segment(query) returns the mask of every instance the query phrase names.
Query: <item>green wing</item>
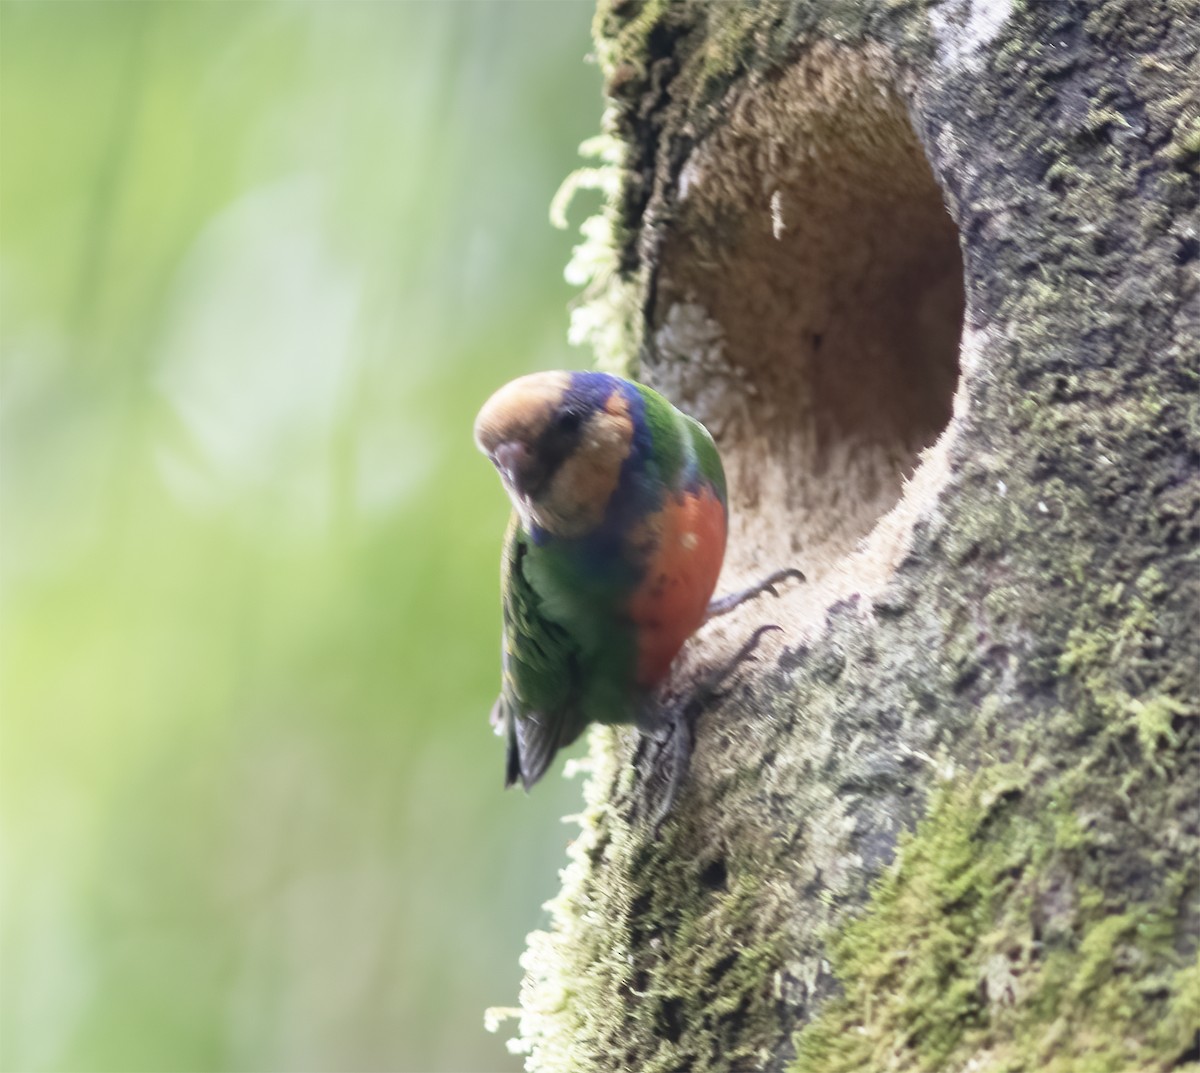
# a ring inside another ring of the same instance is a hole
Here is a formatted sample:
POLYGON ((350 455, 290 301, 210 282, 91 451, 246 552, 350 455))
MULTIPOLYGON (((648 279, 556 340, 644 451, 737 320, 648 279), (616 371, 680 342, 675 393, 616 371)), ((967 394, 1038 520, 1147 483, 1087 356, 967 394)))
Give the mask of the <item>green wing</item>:
POLYGON ((501 574, 503 617, 502 687, 491 717, 497 732, 508 735, 505 787, 520 779, 527 790, 542 776, 558 749, 576 739, 586 724, 579 711, 580 675, 580 648, 577 640, 566 628, 546 615, 544 603, 528 572, 530 552, 536 553, 514 512, 505 538, 501 574))

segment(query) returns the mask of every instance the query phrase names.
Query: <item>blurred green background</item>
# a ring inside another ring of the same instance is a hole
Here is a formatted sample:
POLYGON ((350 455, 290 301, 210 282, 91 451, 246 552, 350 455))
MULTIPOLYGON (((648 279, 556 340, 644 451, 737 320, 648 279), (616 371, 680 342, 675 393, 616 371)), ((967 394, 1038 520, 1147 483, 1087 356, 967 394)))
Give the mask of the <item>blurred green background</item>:
POLYGON ((0 291, 3 308, 0 722, 3 807, 0 1056, 6 1070, 506 1070, 520 1065, 481 1024, 485 1006, 516 1003, 522 942, 554 892, 580 790, 557 769, 531 796, 501 790, 503 748, 486 723, 498 678, 498 552, 507 509, 498 480, 470 442, 473 414, 493 387, 529 369, 590 363, 565 347, 569 289, 561 278, 573 238, 548 226, 549 201, 600 121, 599 74, 586 57, 591 3, 5 3, 0 8, 0 291))

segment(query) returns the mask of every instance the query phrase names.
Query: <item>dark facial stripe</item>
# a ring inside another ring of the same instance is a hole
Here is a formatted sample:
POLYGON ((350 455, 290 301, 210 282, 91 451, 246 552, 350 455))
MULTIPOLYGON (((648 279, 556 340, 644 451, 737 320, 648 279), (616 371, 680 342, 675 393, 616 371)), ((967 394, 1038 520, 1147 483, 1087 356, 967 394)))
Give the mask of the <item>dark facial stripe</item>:
POLYGON ((574 372, 570 385, 554 415, 534 446, 534 455, 539 461, 536 486, 529 491, 535 496, 546 488, 564 462, 574 453, 582 439, 584 429, 592 416, 603 409, 613 391, 619 389, 622 381, 608 374, 591 372, 574 372))
POLYGON ((592 413, 571 402, 569 395, 560 406, 534 445, 533 453, 538 461, 538 471, 534 487, 529 488, 529 493, 535 497, 545 489, 564 462, 574 453, 582 439, 583 429, 592 413))

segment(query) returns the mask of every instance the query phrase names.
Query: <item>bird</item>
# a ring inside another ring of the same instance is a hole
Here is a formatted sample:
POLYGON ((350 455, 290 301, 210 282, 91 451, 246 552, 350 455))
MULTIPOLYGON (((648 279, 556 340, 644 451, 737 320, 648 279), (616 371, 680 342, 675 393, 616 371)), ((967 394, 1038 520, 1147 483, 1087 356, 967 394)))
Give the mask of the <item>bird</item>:
MULTIPOLYGON (((689 762, 693 732, 682 708, 661 703, 658 694, 683 643, 709 618, 727 612, 789 577, 804 578, 799 569, 778 570, 757 584, 719 600, 711 600, 723 562, 728 528, 727 483, 717 447, 706 428, 651 388, 623 377, 596 371, 548 371, 521 376, 498 389, 481 407, 474 425, 475 444, 494 465, 513 505, 501 556, 501 689, 490 718, 496 733, 506 738, 505 788, 520 782, 527 791, 543 776, 558 751, 575 741, 590 723, 635 725, 644 736, 662 743, 675 737, 675 760, 662 812, 670 809, 689 762)), ((752 653, 767 626, 759 628, 714 682, 721 681, 752 653)))

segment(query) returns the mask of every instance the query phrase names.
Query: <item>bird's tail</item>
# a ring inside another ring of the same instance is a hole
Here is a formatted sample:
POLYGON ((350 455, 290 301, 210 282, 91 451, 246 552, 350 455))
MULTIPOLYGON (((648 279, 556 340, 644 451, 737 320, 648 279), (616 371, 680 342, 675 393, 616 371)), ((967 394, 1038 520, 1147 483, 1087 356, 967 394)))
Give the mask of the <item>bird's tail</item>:
POLYGON ((561 744, 561 721, 544 718, 540 713, 529 713, 512 719, 508 747, 506 785, 512 785, 518 773, 527 792, 544 774, 561 744))
POLYGON ((549 717, 539 712, 518 712, 501 694, 492 710, 490 721, 497 734, 506 736, 505 785, 507 789, 519 780, 526 792, 544 775, 559 749, 568 746, 576 740, 586 725, 586 720, 569 717, 549 717))

